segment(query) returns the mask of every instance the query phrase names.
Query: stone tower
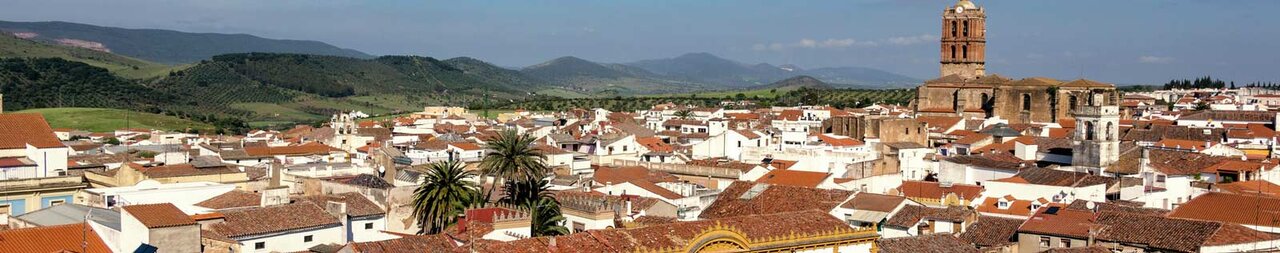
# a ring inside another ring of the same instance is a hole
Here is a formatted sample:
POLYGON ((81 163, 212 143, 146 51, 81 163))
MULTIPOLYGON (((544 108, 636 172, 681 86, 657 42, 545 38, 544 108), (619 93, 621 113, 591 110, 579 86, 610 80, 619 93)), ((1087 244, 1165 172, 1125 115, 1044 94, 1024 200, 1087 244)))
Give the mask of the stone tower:
POLYGON ((943 11, 940 62, 941 76, 956 75, 966 78, 975 78, 985 75, 985 18, 985 10, 969 0, 959 0, 956 4, 943 11))
POLYGON ((1086 170, 1098 175, 1106 167, 1116 162, 1119 157, 1119 108, 1115 105, 1109 105, 1106 92, 1093 92, 1088 99, 1087 103, 1072 110, 1076 123, 1073 141, 1074 151, 1073 149, 1072 164, 1079 170, 1086 170))

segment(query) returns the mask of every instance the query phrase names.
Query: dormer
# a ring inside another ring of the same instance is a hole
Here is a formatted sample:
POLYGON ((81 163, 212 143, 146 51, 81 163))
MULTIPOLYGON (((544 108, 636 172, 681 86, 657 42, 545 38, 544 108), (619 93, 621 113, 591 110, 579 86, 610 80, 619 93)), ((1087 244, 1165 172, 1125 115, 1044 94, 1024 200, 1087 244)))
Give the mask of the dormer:
POLYGON ((1015 199, 1010 195, 1007 195, 997 201, 997 208, 1002 209, 1009 209, 1015 199))

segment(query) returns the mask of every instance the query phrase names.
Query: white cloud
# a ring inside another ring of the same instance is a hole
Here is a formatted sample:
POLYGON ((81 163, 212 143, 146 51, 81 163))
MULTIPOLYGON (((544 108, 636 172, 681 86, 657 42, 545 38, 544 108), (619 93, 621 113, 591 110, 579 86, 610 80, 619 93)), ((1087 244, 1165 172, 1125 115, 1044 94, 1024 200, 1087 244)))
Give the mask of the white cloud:
POLYGON ((880 45, 873 41, 862 41, 851 38, 833 39, 817 40, 808 38, 804 38, 794 42, 784 43, 777 42, 766 44, 756 44, 752 46, 752 50, 761 51, 769 50, 776 51, 781 51, 791 49, 837 49, 853 47, 871 47, 880 45))
POLYGON ((860 40, 852 38, 835 38, 820 40, 808 38, 804 38, 793 42, 780 42, 755 44, 751 48, 756 51, 780 51, 792 49, 839 49, 857 47, 875 47, 883 45, 887 45, 904 46, 935 42, 940 38, 936 36, 928 34, 920 34, 922 35, 893 37, 877 40, 860 40))
POLYGON ((1164 64, 1173 62, 1175 59, 1171 57, 1149 56, 1142 56, 1138 58, 1138 62, 1142 63, 1159 64, 1164 64))
POLYGON ((911 36, 891 37, 885 40, 889 43, 896 45, 911 45, 930 42, 935 42, 940 38, 936 36, 929 34, 920 34, 922 35, 911 36))

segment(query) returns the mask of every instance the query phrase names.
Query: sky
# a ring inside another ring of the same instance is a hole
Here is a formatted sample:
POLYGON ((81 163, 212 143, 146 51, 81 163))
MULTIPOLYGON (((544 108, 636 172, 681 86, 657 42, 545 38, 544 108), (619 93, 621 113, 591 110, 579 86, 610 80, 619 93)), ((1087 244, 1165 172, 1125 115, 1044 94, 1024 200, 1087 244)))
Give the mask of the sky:
MULTIPOLYGON (((4 0, 0 21, 64 21, 116 27, 169 29, 190 32, 245 33, 269 38, 316 40, 377 55, 420 55, 441 58, 467 56, 509 67, 527 66, 566 55, 601 62, 622 62, 671 57, 694 52, 706 52, 744 63, 794 64, 803 68, 852 66, 871 67, 923 79, 935 78, 938 74, 940 15, 954 0, 843 0, 839 1, 673 0, 598 0, 564 1, 518 0, 507 1, 362 0, 4 0)), ((1013 77, 1044 76, 1063 79, 1086 78, 1120 84, 1155 84, 1170 80, 1210 75, 1241 84, 1256 81, 1280 81, 1280 14, 1280 1, 1088 0, 1067 1, 975 0, 988 14, 987 72, 1013 77)))

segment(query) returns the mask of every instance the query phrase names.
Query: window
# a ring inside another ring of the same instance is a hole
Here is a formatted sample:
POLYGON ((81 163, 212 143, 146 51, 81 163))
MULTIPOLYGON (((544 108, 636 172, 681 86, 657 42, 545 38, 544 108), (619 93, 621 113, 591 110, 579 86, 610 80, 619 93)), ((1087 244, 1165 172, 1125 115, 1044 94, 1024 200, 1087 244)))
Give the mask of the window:
POLYGON ((968 37, 969 35, 969 24, 968 20, 964 20, 966 21, 963 21, 963 36, 968 37))
POLYGON ((1022 110, 1025 111, 1030 111, 1031 109, 1031 98, 1029 94, 1023 94, 1022 99, 1022 110))
POLYGON ((1003 200, 998 202, 998 207, 1002 209, 1008 208, 1010 204, 1009 202, 1003 200))
POLYGON ((11 208, 12 210, 11 204, 6 204, 0 204, 0 215, 7 215, 11 213, 12 212, 11 208))
POLYGON ((962 48, 962 51, 961 58, 966 59, 968 58, 968 54, 967 45, 962 45, 961 50, 962 48))
POLYGON ((65 203, 65 200, 59 199, 57 200, 50 200, 49 202, 49 206, 53 206, 63 204, 65 203))
POLYGON ((950 58, 955 59, 953 58, 957 58, 957 51, 955 46, 953 44, 950 48, 951 54, 950 58))
POLYGON ((1062 238, 1064 239, 1060 239, 1061 245, 1061 247, 1066 248, 1070 248, 1071 246, 1071 240, 1066 238, 1062 238))
POLYGON ((1039 247, 1042 248, 1049 248, 1050 246, 1050 239, 1049 237, 1041 236, 1040 238, 1039 247))
POLYGON ((265 242, 257 242, 254 244, 254 248, 258 250, 265 249, 265 242))
POLYGON ((742 141, 737 141, 737 145, 738 147, 742 147, 742 141))
POLYGON ((373 229, 374 225, 371 221, 370 223, 366 223, 364 227, 367 230, 373 229))
POLYGON ((956 21, 952 21, 951 24, 951 35, 954 37, 958 35, 957 30, 957 23, 956 21))
POLYGON ((1087 121, 1085 121, 1085 140, 1095 140, 1095 131, 1093 122, 1087 121))
POLYGON ((313 235, 305 235, 303 239, 304 242, 312 242, 313 240, 313 235))

